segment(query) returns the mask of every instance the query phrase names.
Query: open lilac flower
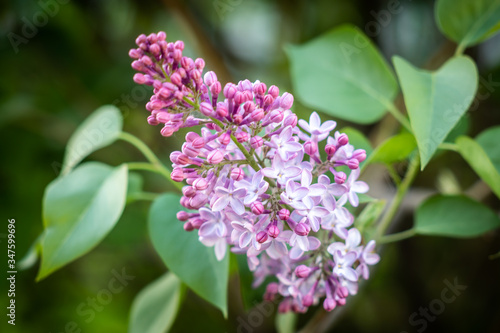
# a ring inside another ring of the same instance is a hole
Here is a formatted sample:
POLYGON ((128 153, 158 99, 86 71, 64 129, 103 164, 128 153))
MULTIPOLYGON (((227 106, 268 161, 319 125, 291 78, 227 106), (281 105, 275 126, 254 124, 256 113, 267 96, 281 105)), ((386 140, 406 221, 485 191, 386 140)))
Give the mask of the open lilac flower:
POLYGON ((154 126, 161 125, 160 135, 171 136, 182 128, 193 128, 186 135, 180 151, 174 151, 170 156, 173 168, 171 180, 184 183, 180 203, 186 209, 176 214, 187 232, 197 230, 200 243, 213 248, 218 261, 224 259, 228 246, 233 253, 246 256, 248 266, 254 275, 254 288, 269 280, 264 297, 269 300, 279 298, 278 312, 305 312, 308 308, 321 302, 326 310, 330 311, 345 304, 348 296, 357 294, 359 277, 368 278, 370 265, 376 264, 381 259, 375 252, 375 241, 370 241, 364 246, 361 234, 353 225, 354 217, 344 206, 348 200, 354 208, 359 205, 358 193, 367 193, 368 185, 359 180, 359 165, 366 157, 366 151, 351 146, 347 135, 338 131, 330 135, 337 124, 333 121, 322 122, 318 114, 313 112, 308 121, 300 120, 292 110, 294 98, 291 93, 280 93, 279 87, 258 81, 242 80, 236 84, 219 82, 216 73, 210 71, 203 74, 205 63, 202 58, 192 59, 183 55, 184 45, 182 41, 168 42, 164 31, 156 34, 140 35, 136 41, 137 47, 129 52, 135 71, 134 82, 153 87, 153 94, 146 106, 148 123, 154 126), (323 153, 317 143, 326 139, 323 153), (345 173, 337 168, 346 166, 351 170, 345 173))

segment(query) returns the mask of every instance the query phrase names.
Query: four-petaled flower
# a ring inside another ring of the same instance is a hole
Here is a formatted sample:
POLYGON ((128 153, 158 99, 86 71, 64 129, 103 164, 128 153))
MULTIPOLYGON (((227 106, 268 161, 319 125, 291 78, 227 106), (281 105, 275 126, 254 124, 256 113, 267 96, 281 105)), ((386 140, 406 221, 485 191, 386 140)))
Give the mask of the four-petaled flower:
POLYGON ((230 181, 228 188, 220 186, 215 188, 215 193, 218 198, 214 203, 212 207, 212 211, 221 211, 229 205, 237 214, 241 215, 245 212, 245 208, 242 200, 246 194, 246 189, 242 188, 234 189, 234 182, 230 181))

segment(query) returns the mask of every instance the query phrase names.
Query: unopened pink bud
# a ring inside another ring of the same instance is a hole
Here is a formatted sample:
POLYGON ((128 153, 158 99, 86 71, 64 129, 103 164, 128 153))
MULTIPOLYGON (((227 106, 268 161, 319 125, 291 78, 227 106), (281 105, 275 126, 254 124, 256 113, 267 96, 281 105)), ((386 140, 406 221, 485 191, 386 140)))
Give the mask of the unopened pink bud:
POLYGON ((177 182, 182 182, 184 179, 184 174, 182 169, 180 168, 174 168, 174 169, 171 174, 171 179, 177 182))
POLYGON ((160 122, 155 118, 157 117, 153 115, 149 115, 151 116, 148 116, 147 121, 149 125, 151 125, 155 126, 159 124, 160 122))
POLYGON ((298 235, 300 236, 304 236, 308 235, 311 229, 310 229, 309 225, 308 225, 304 223, 299 223, 295 228, 294 232, 298 235))
POLYGON ((366 152, 364 149, 358 149, 354 151, 352 157, 353 158, 357 159, 359 163, 363 162, 366 158, 367 157, 366 152))
POLYGON ((224 90, 223 92, 225 97, 229 99, 235 98, 234 97, 237 91, 236 86, 232 83, 227 83, 224 88, 224 90))
POLYGON ((192 144, 195 149, 200 149, 204 147, 205 145, 205 139, 201 137, 197 138, 192 142, 192 144))
POLYGON ((290 215, 290 211, 288 209, 284 208, 283 208, 279 211, 278 215, 281 220, 286 221, 289 219, 290 215))
POLYGON ((273 123, 280 123, 283 119, 284 114, 282 110, 277 110, 279 109, 275 110, 274 110, 271 112, 270 119, 273 123))
POLYGON ((272 85, 269 89, 268 93, 275 99, 277 96, 278 98, 279 92, 279 88, 277 86, 273 85, 272 85))
POLYGON ((157 34, 157 39, 160 41, 165 41, 167 36, 167 34, 163 31, 159 31, 157 34))
POLYGON ((312 141, 306 141, 308 142, 304 143, 304 152, 309 155, 313 155, 318 151, 318 147, 316 143, 312 141))
POLYGON ((184 42, 180 40, 179 40, 175 42, 174 46, 175 48, 181 50, 181 52, 184 48, 184 42))
POLYGON ((343 184, 346 181, 347 177, 345 173, 343 172, 337 172, 334 177, 335 183, 339 184, 343 184))
POLYGON ((216 110, 217 115, 220 117, 226 117, 228 115, 228 111, 226 105, 222 103, 218 103, 216 110))
POLYGON ((237 91, 234 96, 234 101, 237 106, 239 105, 245 101, 245 97, 243 93, 238 91, 237 91))
POLYGON ((262 137, 258 136, 255 136, 251 138, 250 141, 251 148, 256 149, 257 149, 263 146, 263 142, 264 142, 262 137))
POLYGON ((298 122, 298 119, 296 115, 292 113, 293 114, 288 115, 284 120, 284 127, 290 126, 292 127, 296 127, 298 122))
POLYGON ((274 100, 274 98, 270 95, 265 95, 263 101, 264 106, 267 106, 273 104, 274 100))
POLYGON ((197 58, 195 61, 195 66, 198 70, 202 70, 205 66, 205 62, 204 59, 200 58, 197 58))
POLYGON ((197 178, 197 179, 193 181, 193 187, 197 190, 204 190, 208 187, 208 183, 206 179, 202 178, 197 178))
POLYGON ((265 114, 264 115, 264 110, 260 108, 258 108, 253 111, 250 116, 251 120, 257 122, 263 119, 265 114))
POLYGON ((194 209, 196 209, 200 208, 204 205, 205 205, 208 200, 208 196, 204 194, 199 192, 189 200, 190 204, 194 209))
POLYGON ((134 82, 136 82, 138 84, 144 84, 147 80, 145 76, 143 75, 145 74, 137 73, 136 73, 133 78, 134 82))
POLYGON ((344 133, 342 133, 337 139, 338 144, 341 146, 343 146, 349 143, 349 141, 348 136, 344 133))
POLYGON ((233 116, 233 122, 237 125, 239 125, 242 121, 243 119, 242 115, 238 114, 237 114, 233 116))
POLYGON ((204 220, 198 218, 191 221, 191 222, 193 226, 194 229, 199 229, 204 222, 204 220))
POLYGON ((182 188, 182 192, 184 196, 190 198, 194 196, 197 192, 195 188, 192 186, 185 186, 182 188))
POLYGON ((182 84, 182 78, 180 74, 176 72, 177 73, 173 73, 170 77, 171 82, 176 85, 179 86, 183 85, 182 84))
POLYGON ((221 83, 217 81, 218 82, 216 82, 210 86, 210 92, 211 92, 213 96, 217 96, 221 91, 222 90, 221 83))
POLYGON ((276 225, 271 225, 268 230, 268 234, 273 238, 279 237, 278 236, 280 232, 279 229, 276 225))
POLYGON ((341 298, 339 299, 338 299, 336 303, 338 304, 336 305, 342 306, 346 304, 346 300, 345 298, 341 298))
POLYGON ((220 163, 223 159, 224 157, 222 152, 218 150, 213 150, 208 154, 207 159, 208 163, 212 164, 216 164, 220 163))
POLYGON ((256 202, 252 202, 250 206, 252 213, 256 215, 261 215, 264 211, 264 207, 262 203, 258 201, 254 201, 256 202))
POLYGON ((140 60, 143 64, 147 66, 151 66, 153 63, 153 62, 150 57, 149 57, 145 55, 141 57, 140 60))
POLYGON ((256 238, 257 242, 261 243, 261 244, 268 240, 268 235, 265 231, 261 231, 257 233, 256 238))
POLYGON ((337 293, 339 297, 344 298, 348 297, 349 293, 347 287, 343 286, 339 286, 337 289, 337 293))
POLYGON ((194 63, 192 59, 188 57, 182 57, 181 62, 181 66, 188 72, 194 67, 194 63))
POLYGON ((190 157, 197 157, 199 153, 200 152, 191 145, 192 144, 184 143, 182 147, 182 152, 185 154, 190 157))
POLYGON ((249 140, 250 136, 247 132, 239 132, 236 134, 236 138, 239 143, 245 142, 249 140))
POLYGON ((179 211, 176 215, 177 219, 180 221, 187 221, 189 217, 189 214, 187 212, 183 211, 179 211))
POLYGON ((305 307, 311 307, 309 306, 313 305, 314 299, 312 295, 308 294, 307 294, 303 297, 302 302, 305 307))
POLYGON ((138 45, 142 43, 146 42, 147 38, 148 37, 144 34, 139 35, 136 39, 135 42, 138 45))
POLYGON ((178 163, 177 158, 178 160, 178 158, 181 153, 182 152, 177 151, 173 151, 170 155, 169 157, 171 162, 174 163, 178 163))
POLYGON ((218 140, 220 144, 224 145, 228 145, 230 143, 231 139, 231 137, 229 133, 224 133, 216 140, 218 140))
POLYGON ((334 299, 330 298, 326 298, 324 301, 323 306, 325 310, 329 312, 336 308, 336 303, 334 299))
POLYGON ((335 145, 331 144, 327 144, 325 147, 325 151, 329 157, 333 156, 335 154, 336 150, 336 149, 335 145))
POLYGON ((211 104, 207 102, 202 102, 200 105, 200 110, 202 114, 208 117, 210 117, 214 116, 214 112, 213 108, 211 104))
POLYGON ((291 108, 293 104, 294 99, 293 95, 287 92, 286 92, 281 96, 280 103, 280 107, 286 110, 291 108))
POLYGON ((157 44, 152 44, 149 49, 150 53, 154 56, 158 56, 160 54, 161 50, 160 46, 157 44))
POLYGON ((183 153, 182 153, 178 155, 177 159, 177 163, 181 165, 187 165, 191 163, 190 157, 183 153))
POLYGON ((312 270, 312 269, 305 265, 300 265, 296 267, 295 271, 295 275, 300 278, 307 278, 312 270))
POLYGON ((245 175, 244 171, 240 168, 237 167, 232 169, 230 175, 231 179, 238 181, 242 179, 245 175))
POLYGON ((185 231, 189 231, 187 232, 194 230, 194 228, 192 224, 191 225, 191 221, 190 223, 189 221, 185 223, 183 227, 185 231))
POLYGON ((204 75, 204 81, 207 86, 211 86, 213 83, 217 82, 217 77, 215 73, 216 72, 210 71, 204 75))
POLYGON ((265 83, 257 83, 253 88, 254 93, 258 95, 264 95, 266 90, 267 90, 267 87, 265 83))
POLYGON ((176 49, 172 52, 173 56, 173 59, 177 62, 181 61, 182 57, 182 51, 178 49, 176 49))
POLYGON ((255 103, 254 105, 253 101, 246 101, 243 106, 243 108, 246 114, 253 112, 255 109, 255 103))
POLYGON ((351 159, 347 161, 347 165, 349 168, 349 169, 353 170, 358 168, 359 166, 359 162, 358 160, 353 158, 354 159, 351 159))

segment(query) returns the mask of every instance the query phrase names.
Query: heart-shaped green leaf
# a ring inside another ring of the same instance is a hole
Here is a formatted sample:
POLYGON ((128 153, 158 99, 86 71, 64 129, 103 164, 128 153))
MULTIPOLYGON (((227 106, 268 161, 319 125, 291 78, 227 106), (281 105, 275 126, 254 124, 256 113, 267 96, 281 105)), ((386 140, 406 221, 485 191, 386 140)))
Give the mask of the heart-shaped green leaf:
POLYGON ((415 231, 419 234, 426 235, 456 237, 460 238, 475 237, 494 229, 500 227, 500 218, 488 207, 465 196, 446 196, 438 195, 428 199, 417 209, 416 214, 415 231))
POLYGON ((500 0, 439 0, 436 4, 436 17, 438 25, 441 31, 449 38, 460 44, 461 49, 478 43, 494 35, 500 28, 500 0))
POLYGON ((96 110, 78 127, 69 140, 66 149, 61 172, 61 175, 66 175, 69 171, 86 157, 93 152, 109 145, 117 139, 122 130, 123 120, 120 110, 116 107, 112 105, 105 105, 96 110))
POLYGON ((155 333, 168 331, 174 322, 181 300, 181 281, 173 274, 169 272, 165 274, 143 289, 135 298, 131 308, 130 321, 128 333, 155 333))
POLYGON ((488 156, 490 160, 495 167, 498 173, 500 174, 500 143, 499 145, 500 137, 500 126, 496 126, 488 129, 479 134, 476 138, 477 143, 482 147, 484 151, 488 156))
MULTIPOLYGON (((487 183, 499 199, 500 197, 500 171, 495 166, 490 158, 481 145, 474 140, 466 136, 460 136, 456 141, 459 151, 462 156, 469 164, 483 181, 487 183)), ((482 138, 483 144, 486 144, 486 139, 488 139, 488 148, 489 146, 489 137, 482 138)), ((498 136, 495 141, 498 142, 498 136)))
POLYGON ((301 46, 289 46, 285 49, 291 64, 291 75, 295 93, 298 99, 307 106, 324 112, 336 117, 362 124, 372 123, 380 119, 385 113, 398 91, 396 80, 388 65, 369 38, 364 35, 358 28, 348 25, 343 25, 301 46))
POLYGON ((388 139, 379 145, 371 155, 366 159, 366 164, 373 163, 381 163, 390 164, 402 161, 408 157, 410 153, 414 151, 417 145, 414 137, 411 133, 403 132, 392 137, 388 139))
POLYGON ((99 243, 112 229, 120 217, 125 206, 128 170, 126 164, 115 168, 96 162, 91 162, 83 164, 68 174, 53 181, 46 189, 43 204, 43 220, 45 228, 41 243, 42 255, 41 266, 36 280, 42 279, 57 269, 81 256, 89 251, 99 243))
POLYGON ((179 204, 180 196, 168 193, 156 198, 150 209, 149 220, 149 233, 154 247, 167 267, 189 287, 199 295, 220 309, 226 317, 227 313, 227 289, 229 265, 229 254, 227 253, 222 261, 217 260, 213 248, 204 246, 199 240, 197 232, 188 232, 184 230, 183 223, 177 220, 176 213, 184 208, 179 204))
POLYGON ((448 60, 438 71, 432 72, 418 69, 399 57, 394 57, 393 61, 401 84, 405 102, 410 118, 411 125, 418 145, 421 159, 421 168, 423 169, 429 161, 439 145, 444 141, 448 134, 455 126, 471 104, 477 89, 477 70, 475 64, 469 57, 459 56, 448 60))

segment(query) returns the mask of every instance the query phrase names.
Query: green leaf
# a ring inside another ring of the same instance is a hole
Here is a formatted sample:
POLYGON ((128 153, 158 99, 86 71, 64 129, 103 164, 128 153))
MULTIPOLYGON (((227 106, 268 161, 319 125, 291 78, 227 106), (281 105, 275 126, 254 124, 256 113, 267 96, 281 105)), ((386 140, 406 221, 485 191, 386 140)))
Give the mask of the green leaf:
POLYGON ((479 134, 476 138, 477 143, 482 147, 484 151, 488 156, 490 160, 495 167, 498 173, 500 174, 500 146, 499 142, 500 138, 500 126, 496 126, 488 129, 479 134))
POLYGON ((439 28, 447 37, 460 44, 461 49, 474 45, 494 35, 500 28, 500 0, 439 0, 436 4, 436 17, 439 28))
POLYGON ((432 72, 418 69, 399 57, 394 57, 393 61, 401 84, 406 106, 410 117, 411 125, 419 148, 422 170, 430 160, 437 148, 459 121, 470 105, 476 93, 478 77, 476 66, 470 58, 463 56, 453 58, 444 64, 438 71, 432 72))
POLYGON ((151 207, 149 217, 149 233, 154 247, 159 254, 166 266, 188 286, 200 296, 220 309, 227 317, 227 289, 229 265, 229 252, 221 262, 216 259, 213 247, 207 247, 199 242, 197 232, 188 232, 184 230, 183 223, 177 220, 176 213, 184 209, 179 203, 180 195, 168 193, 156 198, 151 207))
POLYGON ((300 102, 311 108, 319 110, 336 117, 362 124, 372 123, 380 119, 385 113, 398 91, 397 82, 387 63, 368 37, 356 27, 349 25, 344 25, 328 32, 301 46, 287 46, 285 50, 291 63, 291 76, 295 94, 300 102))
POLYGON ((169 272, 165 274, 143 289, 135 298, 131 308, 130 321, 128 333, 156 333, 168 331, 174 322, 181 302, 181 281, 173 274, 169 272))
POLYGON ((292 333, 296 331, 296 329, 295 329, 298 317, 296 313, 292 312, 288 312, 286 313, 278 313, 276 314, 275 323, 276 329, 278 333, 292 333))
POLYGON ((120 110, 116 107, 112 105, 105 105, 96 110, 78 127, 69 140, 66 149, 61 172, 61 175, 66 175, 79 163, 86 157, 95 151, 111 144, 117 139, 122 130, 123 120, 120 110))
POLYGON ((134 201, 136 195, 142 192, 143 184, 143 180, 142 176, 138 173, 134 172, 129 172, 128 182, 127 193, 127 203, 134 201))
POLYGON ((372 154, 366 159, 366 164, 373 163, 380 163, 391 164, 405 160, 415 149, 417 146, 414 136, 410 133, 406 132, 403 132, 388 139, 378 146, 372 154))
MULTIPOLYGON (((498 170, 492 162, 482 146, 474 140, 466 136, 460 136, 456 141, 460 153, 482 180, 487 183, 499 199, 500 197, 500 174, 498 170)), ((483 144, 486 144, 486 138, 482 138, 483 144)))
POLYGON ((128 171, 126 165, 122 165, 115 168, 96 162, 84 163, 67 175, 54 180, 46 189, 43 204, 43 219, 45 228, 41 242, 42 256, 41 266, 36 280, 42 279, 57 269, 81 256, 89 251, 99 243, 112 229, 122 214, 125 204, 128 171))
POLYGON ((488 207, 465 196, 447 196, 437 195, 428 199, 417 209, 416 214, 415 231, 419 234, 423 235, 444 236, 460 238, 475 237, 494 229, 500 227, 500 218, 488 207))
POLYGON ((20 270, 26 270, 34 266, 36 263, 38 259, 40 244, 41 240, 43 237, 43 233, 36 238, 36 239, 30 247, 27 252, 22 259, 18 261, 16 267, 20 270))

